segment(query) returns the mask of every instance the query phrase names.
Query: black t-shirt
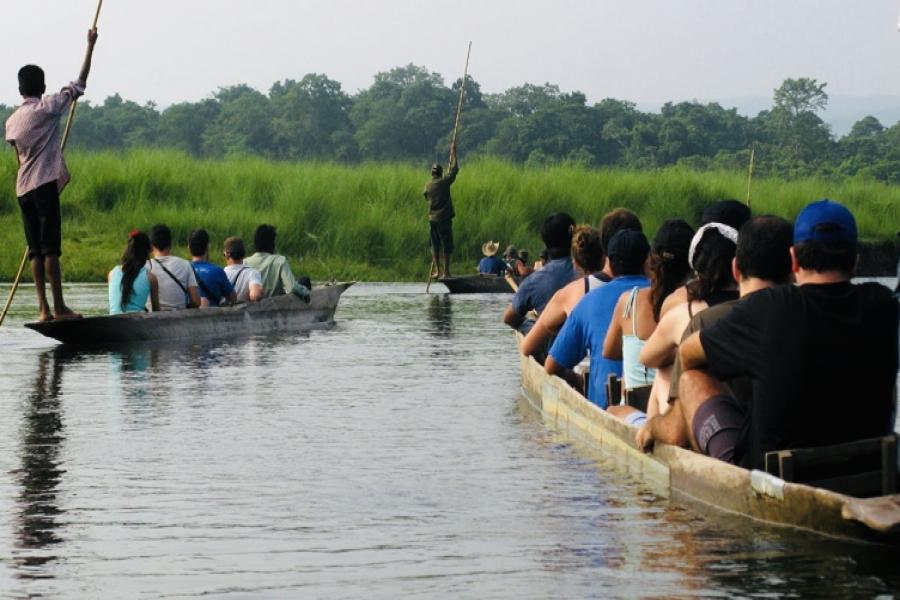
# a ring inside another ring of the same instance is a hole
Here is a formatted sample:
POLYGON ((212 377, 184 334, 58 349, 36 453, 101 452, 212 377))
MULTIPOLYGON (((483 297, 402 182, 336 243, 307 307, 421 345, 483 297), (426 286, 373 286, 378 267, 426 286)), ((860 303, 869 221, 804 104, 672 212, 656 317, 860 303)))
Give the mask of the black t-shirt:
POLYGON ((748 417, 750 421, 748 454, 735 459, 743 466, 763 469, 765 452, 776 450, 826 445, 885 435, 891 432, 898 361, 898 305, 887 288, 877 283, 854 284, 844 283, 776 287, 751 294, 736 305, 728 315, 699 334, 712 374, 724 380, 747 374, 753 382, 753 398, 748 417))

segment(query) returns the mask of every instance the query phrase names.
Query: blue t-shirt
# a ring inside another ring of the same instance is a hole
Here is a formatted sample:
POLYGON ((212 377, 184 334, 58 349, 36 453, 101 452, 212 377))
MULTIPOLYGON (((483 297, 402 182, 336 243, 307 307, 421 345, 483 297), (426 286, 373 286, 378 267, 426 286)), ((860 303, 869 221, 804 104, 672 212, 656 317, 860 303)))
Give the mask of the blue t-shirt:
POLYGON ((592 291, 582 298, 567 318, 563 327, 552 345, 549 353, 557 363, 567 368, 574 368, 586 355, 590 350, 590 374, 588 390, 589 400, 604 409, 608 408, 609 400, 606 396, 606 380, 610 374, 622 375, 622 361, 606 359, 602 356, 603 346, 615 307, 621 294, 630 290, 634 287, 644 288, 649 286, 649 281, 646 277, 638 275, 620 276, 592 291))
POLYGON ((527 276, 520 285, 518 291, 513 298, 512 305, 513 309, 519 316, 524 317, 531 310, 542 311, 555 293, 570 282, 577 278, 577 274, 570 257, 566 257, 550 261, 543 269, 527 276))
POLYGON ((499 258, 495 256, 491 256, 482 258, 478 265, 478 270, 480 274, 501 275, 507 270, 507 264, 499 258))
POLYGON ((226 299, 234 290, 225 273, 224 269, 215 264, 204 261, 196 261, 191 263, 198 281, 199 290, 201 297, 206 298, 211 306, 217 306, 221 304, 222 300, 226 299))

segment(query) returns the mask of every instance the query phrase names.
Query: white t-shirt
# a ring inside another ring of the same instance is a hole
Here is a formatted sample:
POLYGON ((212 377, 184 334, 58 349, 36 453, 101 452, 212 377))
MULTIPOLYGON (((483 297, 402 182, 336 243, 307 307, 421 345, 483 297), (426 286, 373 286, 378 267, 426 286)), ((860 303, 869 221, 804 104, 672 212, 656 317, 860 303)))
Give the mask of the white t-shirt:
POLYGON ((251 283, 262 287, 262 281, 261 274, 257 269, 241 264, 224 266, 225 273, 236 293, 238 302, 249 302, 251 283))
POLYGON ((179 280, 184 288, 199 287, 190 262, 182 258, 174 256, 166 256, 157 258, 151 258, 148 262, 147 266, 157 279, 158 283, 160 310, 175 310, 187 308, 187 299, 184 291, 176 282, 161 266, 165 267, 173 276, 179 280))

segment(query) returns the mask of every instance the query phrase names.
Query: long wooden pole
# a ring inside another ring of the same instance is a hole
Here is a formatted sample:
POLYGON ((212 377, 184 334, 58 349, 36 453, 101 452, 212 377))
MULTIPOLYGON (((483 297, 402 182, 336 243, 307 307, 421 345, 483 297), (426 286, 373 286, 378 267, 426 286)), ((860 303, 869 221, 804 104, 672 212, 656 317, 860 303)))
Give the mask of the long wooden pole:
POLYGON ((460 91, 456 113, 454 128, 451 146, 455 145, 457 142, 463 104, 464 100, 469 62, 471 52, 472 42, 470 41, 468 45, 467 56, 460 91))
MULTIPOLYGON (((17 290, 26 264, 28 259, 28 248, 26 247, 24 254, 2 313, 0 316, 0 324, 1 326, 11 305, 14 297, 17 290)), ((78 99, 74 98, 70 107, 61 143, 61 150, 64 151, 69 137, 78 99)), ((103 2, 103 0, 99 0, 93 21, 92 30, 96 29, 103 2)))
POLYGON ((28 261, 28 249, 27 246, 21 261, 15 278, 13 284, 2 312, 0 315, 0 324, 1 326, 11 306, 15 294, 19 285, 25 266, 28 261))
POLYGON ((749 208, 751 206, 751 192, 753 172, 754 168, 755 150, 754 148, 751 148, 751 153, 748 173, 747 192, 747 197, 746 202, 749 208))
MULTIPOLYGON (((77 97, 71 103, 68 116, 61 143, 61 149, 65 150, 70 133, 71 127, 73 122, 77 104, 77 97)), ((92 30, 97 28, 99 17, 103 2, 103 0, 98 0, 98 4, 92 26, 92 30)))

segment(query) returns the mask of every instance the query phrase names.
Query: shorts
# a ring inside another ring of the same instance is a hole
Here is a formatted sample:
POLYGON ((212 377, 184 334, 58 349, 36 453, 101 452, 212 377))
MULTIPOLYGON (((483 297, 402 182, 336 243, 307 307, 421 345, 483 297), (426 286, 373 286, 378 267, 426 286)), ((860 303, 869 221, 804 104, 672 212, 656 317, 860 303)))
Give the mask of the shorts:
POLYGON ((627 424, 632 425, 638 427, 642 427, 646 423, 647 419, 646 413, 640 411, 636 411, 628 414, 624 419, 627 424))
POLYGON ((452 254, 454 250, 454 245, 452 227, 452 219, 448 219, 441 221, 430 221, 430 236, 432 251, 435 255, 443 251, 444 254, 452 254))
POLYGON ((741 432, 746 416, 736 399, 726 395, 712 396, 699 407, 694 417, 692 425, 694 433, 701 451, 707 455, 730 463, 735 464, 735 450, 741 436, 741 432))
POLYGON ((61 256, 61 228, 60 203, 57 183, 54 181, 43 185, 18 198, 23 220, 26 240, 28 247, 29 258, 42 258, 48 256, 61 256))

